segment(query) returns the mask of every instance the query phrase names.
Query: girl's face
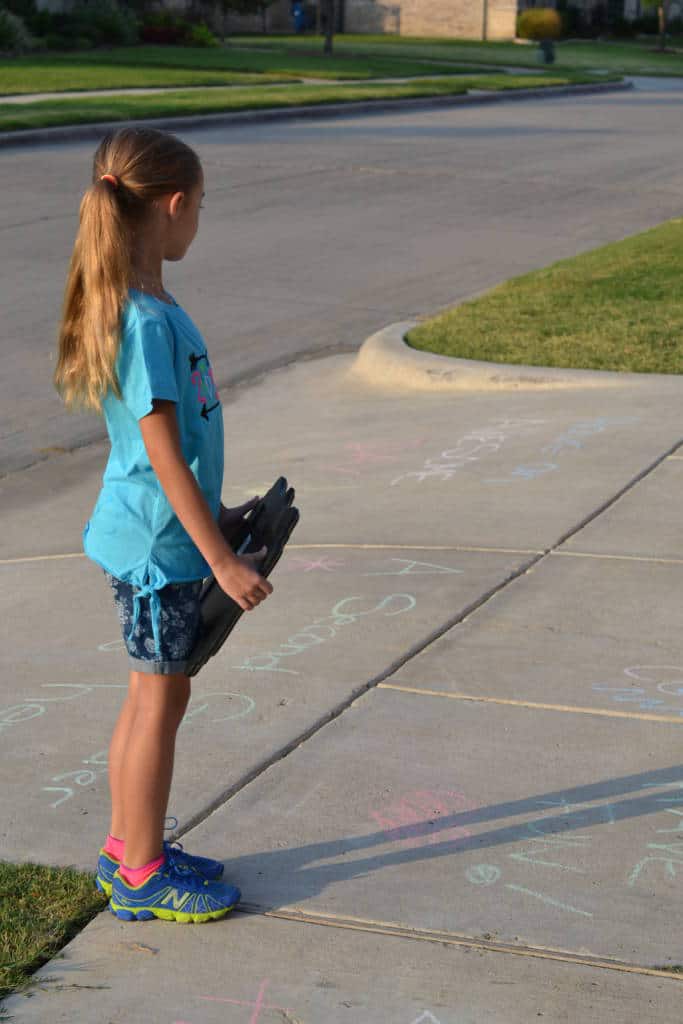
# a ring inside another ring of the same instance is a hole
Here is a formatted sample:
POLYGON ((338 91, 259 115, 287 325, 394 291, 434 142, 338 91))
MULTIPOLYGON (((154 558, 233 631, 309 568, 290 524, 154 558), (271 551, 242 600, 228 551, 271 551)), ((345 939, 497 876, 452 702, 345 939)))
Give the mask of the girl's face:
POLYGON ((199 218, 199 212, 204 194, 204 174, 200 172, 199 180, 192 190, 186 193, 180 192, 170 195, 167 199, 166 211, 167 215, 163 259, 171 261, 179 261, 184 257, 197 233, 199 218))

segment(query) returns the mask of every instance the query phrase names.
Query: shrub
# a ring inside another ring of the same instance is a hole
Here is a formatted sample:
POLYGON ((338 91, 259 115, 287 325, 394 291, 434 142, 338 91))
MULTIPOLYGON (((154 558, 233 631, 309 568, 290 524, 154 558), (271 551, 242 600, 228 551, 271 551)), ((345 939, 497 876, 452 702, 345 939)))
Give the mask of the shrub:
POLYGON ((20 17, 3 7, 0 7, 0 51, 19 53, 35 48, 36 43, 20 17))
POLYGON ((557 11, 551 8, 533 8, 522 11, 517 20, 517 37, 539 41, 549 39, 558 39, 562 31, 562 20, 557 11))
POLYGON ((73 44, 69 38, 61 34, 53 32, 47 32, 44 37, 44 43, 48 50, 66 50, 71 48, 73 44))
POLYGON ((556 8, 562 19, 562 32, 563 36, 572 38, 582 35, 583 26, 582 11, 576 4, 570 3, 565 0, 558 0, 556 8))
POLYGON ((611 34, 617 38, 632 38, 637 34, 632 21, 621 16, 617 16, 612 18, 609 26, 611 34))
POLYGON ((643 14, 633 20, 634 31, 638 34, 650 34, 655 35, 659 33, 657 12, 643 14))
POLYGON ((68 34, 74 37, 88 38, 96 45, 132 45, 138 41, 137 21, 132 11, 119 6, 112 0, 96 0, 86 5, 78 4, 67 15, 68 34))
POLYGON ((53 11, 41 10, 34 13, 29 22, 31 30, 37 35, 44 36, 47 46, 51 49, 63 49, 86 48, 98 45, 112 46, 121 45, 132 45, 138 41, 137 19, 131 10, 120 6, 112 0, 94 0, 86 5, 81 2, 68 11, 53 11))
POLYGON ((31 18, 36 12, 36 8, 34 0, 3 0, 2 7, 11 13, 17 15, 28 25, 31 18))
POLYGON ((140 30, 140 36, 143 42, 158 44, 179 44, 184 42, 191 31, 191 27, 189 22, 169 11, 159 11, 147 15, 140 30))
POLYGON ((221 45, 219 40, 204 23, 192 25, 184 40, 186 45, 200 47, 217 47, 221 45))

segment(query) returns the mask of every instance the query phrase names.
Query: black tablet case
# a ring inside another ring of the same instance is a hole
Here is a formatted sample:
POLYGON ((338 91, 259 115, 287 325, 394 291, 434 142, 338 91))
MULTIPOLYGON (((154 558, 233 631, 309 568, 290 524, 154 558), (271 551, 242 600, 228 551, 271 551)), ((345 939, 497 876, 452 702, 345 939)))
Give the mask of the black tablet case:
MULTIPOLYGON (((286 544, 299 519, 299 510, 292 504, 296 493, 281 476, 244 520, 237 532, 229 541, 237 554, 255 553, 265 546, 268 550, 265 557, 257 566, 262 575, 267 577, 280 559, 286 544)), ((210 577, 205 582, 200 596, 201 610, 201 627, 198 641, 190 657, 187 672, 188 676, 195 676, 207 661, 218 652, 243 613, 239 605, 221 590, 214 578, 210 577)))

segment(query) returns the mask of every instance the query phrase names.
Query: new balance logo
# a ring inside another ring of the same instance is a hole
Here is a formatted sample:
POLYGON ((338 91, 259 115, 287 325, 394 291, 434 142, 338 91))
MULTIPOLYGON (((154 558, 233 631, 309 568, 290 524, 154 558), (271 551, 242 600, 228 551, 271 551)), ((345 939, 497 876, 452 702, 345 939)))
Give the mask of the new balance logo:
POLYGON ((187 893, 181 893, 176 889, 169 889, 160 902, 161 906, 171 904, 174 910, 181 910, 186 903, 191 898, 191 894, 187 893))

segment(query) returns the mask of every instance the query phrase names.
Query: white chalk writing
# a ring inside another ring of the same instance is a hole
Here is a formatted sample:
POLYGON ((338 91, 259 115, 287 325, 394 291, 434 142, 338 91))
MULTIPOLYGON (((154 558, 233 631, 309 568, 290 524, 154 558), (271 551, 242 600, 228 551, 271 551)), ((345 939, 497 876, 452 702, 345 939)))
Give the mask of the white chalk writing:
POLYGON ((284 659, 302 655, 314 647, 322 644, 335 637, 342 628, 354 624, 364 617, 380 614, 386 617, 391 617, 411 611, 416 605, 416 599, 410 594, 392 594, 383 598, 375 605, 367 609, 358 608, 357 604, 365 599, 361 596, 347 597, 337 602, 329 615, 316 619, 296 633, 288 637, 286 641, 273 650, 260 653, 245 658, 242 663, 232 667, 241 671, 260 672, 282 672, 296 675, 300 674, 297 670, 280 666, 284 659))
POLYGON ((390 483, 394 486, 406 480, 414 480, 421 483, 427 480, 449 481, 457 472, 489 455, 496 453, 511 436, 532 426, 543 424, 544 420, 518 419, 504 419, 489 427, 470 431, 457 441, 455 446, 441 451, 440 455, 425 460, 422 469, 408 472, 397 477, 390 483))
MULTIPOLYGON (((587 439, 603 432, 610 427, 617 427, 638 422, 638 417, 598 417, 591 420, 580 421, 572 425, 562 434, 540 449, 540 454, 546 458, 556 459, 569 451, 577 451, 582 449, 587 439)), ((521 480, 533 480, 559 468, 558 462, 541 461, 515 466, 506 477, 487 479, 483 483, 492 484, 512 483, 521 480)))

